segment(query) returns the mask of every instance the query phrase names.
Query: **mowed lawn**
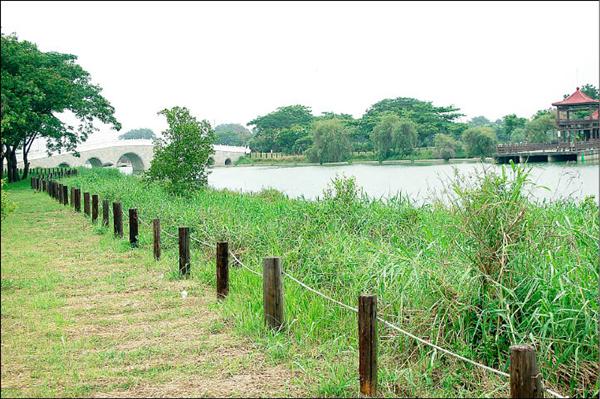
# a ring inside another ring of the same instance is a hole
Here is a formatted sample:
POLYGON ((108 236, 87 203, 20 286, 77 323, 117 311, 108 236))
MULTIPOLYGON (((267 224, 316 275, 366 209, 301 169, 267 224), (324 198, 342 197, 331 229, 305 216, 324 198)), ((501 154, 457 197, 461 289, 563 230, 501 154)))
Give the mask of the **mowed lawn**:
POLYGON ((112 232, 91 224, 90 220, 53 200, 44 193, 34 193, 24 182, 8 191, 18 207, 1 225, 1 397, 44 396, 297 396, 304 394, 302 385, 289 368, 265 358, 256 344, 233 332, 229 323, 220 312, 222 304, 216 301, 214 288, 173 276, 176 259, 168 255, 158 262, 154 261, 150 247, 131 249, 126 239, 113 239, 112 232))

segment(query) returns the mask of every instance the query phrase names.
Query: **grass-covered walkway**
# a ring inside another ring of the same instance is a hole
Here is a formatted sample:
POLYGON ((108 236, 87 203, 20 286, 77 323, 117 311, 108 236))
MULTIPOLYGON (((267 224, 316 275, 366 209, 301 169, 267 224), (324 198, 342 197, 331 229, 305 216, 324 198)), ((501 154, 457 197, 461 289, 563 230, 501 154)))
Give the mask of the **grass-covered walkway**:
POLYGON ((43 193, 34 193, 25 182, 18 188, 12 187, 10 194, 18 208, 2 223, 1 238, 1 360, 1 397, 26 396, 144 396, 295 396, 303 394, 288 368, 266 360, 256 345, 232 333, 229 324, 222 316, 212 288, 191 281, 169 278, 170 260, 154 261, 150 250, 131 250, 126 241, 112 238, 112 234, 92 225, 83 215, 74 213, 70 207, 62 206, 43 193))

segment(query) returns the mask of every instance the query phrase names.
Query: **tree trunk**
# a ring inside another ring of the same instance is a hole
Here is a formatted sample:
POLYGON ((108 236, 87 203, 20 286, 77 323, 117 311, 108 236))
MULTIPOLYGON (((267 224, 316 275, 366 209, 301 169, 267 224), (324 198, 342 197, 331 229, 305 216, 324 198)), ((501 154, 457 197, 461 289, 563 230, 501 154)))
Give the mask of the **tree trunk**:
POLYGON ((14 147, 7 146, 6 156, 7 160, 8 178, 9 183, 16 182, 19 180, 18 170, 17 167, 17 163, 16 152, 14 147))
POLYGON ((29 168, 30 164, 28 161, 28 150, 27 152, 24 148, 23 155, 23 161, 24 165, 22 179, 26 179, 28 176, 29 168))
POLYGON ((3 150, 2 149, 2 153, 0 155, 0 168, 1 166, 0 173, 0 179, 3 179, 4 177, 4 162, 5 154, 3 150))

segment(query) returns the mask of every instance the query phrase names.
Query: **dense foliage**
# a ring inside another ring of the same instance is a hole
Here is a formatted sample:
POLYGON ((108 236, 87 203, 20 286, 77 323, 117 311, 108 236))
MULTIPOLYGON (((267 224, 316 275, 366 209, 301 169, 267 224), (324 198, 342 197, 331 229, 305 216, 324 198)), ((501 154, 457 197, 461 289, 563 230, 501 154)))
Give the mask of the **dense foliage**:
POLYGON ((119 140, 125 140, 144 139, 151 140, 156 138, 156 136, 152 130, 148 128, 140 128, 138 129, 133 129, 119 136, 119 140))
MULTIPOLYGON (((401 196, 385 201, 366 198, 352 179, 336 179, 318 201, 292 200, 271 189, 257 194, 241 194, 228 191, 200 190, 190 199, 173 196, 157 186, 149 186, 115 171, 85 170, 67 181, 110 200, 120 200, 125 208, 136 207, 144 220, 160 217, 162 228, 174 234, 178 225, 190 226, 193 236, 210 243, 226 239, 231 250, 248 266, 259 270, 263 256, 281 255, 284 270, 338 300, 355 305, 358 293, 377 293, 379 315, 417 335, 464 356, 507 372, 511 344, 529 344, 536 347, 539 367, 548 386, 564 394, 584 396, 598 391, 598 262, 599 209, 593 198, 584 201, 530 202, 525 195, 531 184, 525 169, 517 168, 495 172, 491 167, 473 175, 458 175, 448 183, 449 196, 427 205, 417 206, 401 196)), ((270 348, 285 354, 323 385, 322 390, 332 396, 355 395, 356 315, 336 308, 285 279, 286 333, 273 335, 270 348), (336 381, 337 391, 326 390, 336 381)), ((383 396, 407 396, 411 392, 419 396, 508 396, 507 380, 484 372, 421 345, 380 326, 380 385, 383 396)), ((245 333, 264 343, 260 278, 234 267, 235 291, 224 306, 233 322, 245 333)), ((214 261, 207 265, 195 263, 193 270, 201 281, 214 282, 214 261)), ((194 263, 210 257, 214 250, 193 243, 194 263)), ((163 245, 165 251, 178 248, 175 240, 165 235, 163 245)), ((151 228, 141 229, 141 242, 151 242, 151 228)), ((178 265, 173 255, 173 269, 178 265)))
POLYGON ((162 183, 166 188, 170 192, 182 195, 186 195, 206 185, 209 172, 208 168, 211 157, 214 153, 214 131, 207 120, 199 121, 184 107, 175 107, 171 109, 165 109, 158 113, 166 117, 169 127, 160 138, 155 141, 154 154, 150 167, 146 174, 148 180, 162 183))
POLYGON ((314 122, 312 140, 313 144, 307 152, 308 159, 312 162, 317 162, 321 164, 325 162, 337 162, 349 160, 351 153, 351 149, 349 129, 341 119, 322 119, 314 122))
POLYGON ((46 138, 48 151, 74 150, 79 143, 86 140, 89 134, 96 130, 94 122, 98 120, 111 125, 119 131, 120 125, 114 117, 114 109, 101 94, 101 88, 91 82, 90 74, 76 63, 77 57, 70 54, 40 51, 34 43, 19 40, 15 35, 1 34, 1 147, 0 160, 7 159, 9 183, 18 180, 16 150, 22 150, 24 166, 23 178, 27 176, 29 167, 28 156, 31 146, 36 138, 46 138), (66 125, 57 115, 64 112, 70 112, 78 122, 78 126, 66 125))
POLYGON ((239 124, 229 123, 231 124, 221 124, 216 126, 214 130, 215 130, 216 139, 215 143, 219 144, 235 146, 247 146, 251 137, 251 132, 245 127, 239 124))

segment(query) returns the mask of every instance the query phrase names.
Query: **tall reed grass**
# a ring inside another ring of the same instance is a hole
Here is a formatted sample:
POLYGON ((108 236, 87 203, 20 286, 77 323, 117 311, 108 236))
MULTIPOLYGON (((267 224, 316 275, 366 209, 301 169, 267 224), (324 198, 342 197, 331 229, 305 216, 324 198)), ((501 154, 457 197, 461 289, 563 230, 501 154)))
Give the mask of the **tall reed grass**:
MULTIPOLYGON (((529 343, 537 348, 539 365, 549 385, 569 394, 588 395, 599 389, 598 340, 598 263, 599 209, 593 198, 583 201, 531 202, 525 194, 529 185, 528 170, 514 166, 499 173, 487 169, 470 176, 457 176, 447 183, 452 195, 445 200, 418 206, 400 195, 385 201, 367 198, 350 178, 334 179, 319 201, 291 199, 274 190, 244 194, 206 189, 188 198, 172 196, 155 186, 146 185, 139 179, 110 170, 82 169, 76 177, 65 179, 68 185, 76 185, 105 199, 122 201, 124 210, 136 206, 142 219, 160 218, 162 227, 175 234, 177 226, 190 226, 192 235, 206 241, 228 240, 234 253, 245 263, 259 270, 263 256, 281 256, 287 272, 341 301, 354 305, 360 293, 377 293, 379 312, 383 317, 424 338, 467 357, 507 371, 510 344, 529 343)), ((277 337, 268 338, 275 350, 284 346, 300 369, 315 366, 323 376, 338 381, 334 387, 322 380, 320 394, 354 395, 354 368, 355 318, 333 308, 286 284, 286 308, 295 315, 285 336, 298 344, 293 348, 277 337), (327 367, 314 361, 320 355, 330 360, 327 367)), ((474 386, 483 383, 476 371, 449 358, 442 358, 408 338, 386 332, 382 334, 382 387, 388 395, 487 395, 497 391, 474 386), (418 390, 418 384, 443 385, 445 391, 418 390)), ((235 282, 238 292, 248 293, 244 299, 228 305, 236 322, 257 338, 269 333, 261 327, 260 304, 257 282, 248 277, 235 282)), ((165 248, 174 248, 177 242, 163 235, 165 248)), ((210 282, 213 269, 204 272, 200 278, 210 282)), ((150 232, 143 232, 144 241, 150 240, 150 232)))

